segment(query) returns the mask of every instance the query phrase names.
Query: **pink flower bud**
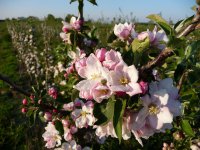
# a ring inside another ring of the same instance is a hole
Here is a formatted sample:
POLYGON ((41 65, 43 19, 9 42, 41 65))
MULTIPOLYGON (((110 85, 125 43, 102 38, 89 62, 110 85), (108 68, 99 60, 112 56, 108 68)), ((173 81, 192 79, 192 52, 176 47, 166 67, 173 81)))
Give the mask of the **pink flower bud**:
POLYGON ((49 88, 48 93, 53 99, 57 99, 58 94, 56 89, 54 87, 50 87, 52 88, 49 88))
POLYGON ((148 88, 148 84, 149 83, 143 81, 139 82, 140 87, 141 85, 142 94, 145 94, 147 92, 148 88))
POLYGON ((63 118, 62 123, 64 127, 68 127, 70 123, 69 122, 68 120, 64 119, 63 118))
POLYGON ((72 125, 71 127, 70 125, 70 130, 71 134, 75 134, 78 130, 76 126, 72 125))
POLYGON ((85 104, 85 105, 93 108, 94 107, 94 103, 91 101, 87 101, 85 104))
POLYGON ((76 107, 79 107, 83 105, 84 104, 80 99, 76 99, 74 103, 75 108, 76 107))
POLYGON ((126 95, 126 93, 124 92, 116 92, 116 95, 120 97, 122 97, 126 95))
POLYGON ((48 112, 45 112, 44 118, 46 119, 44 120, 51 121, 52 119, 52 114, 48 112))
POLYGON ((57 113, 59 111, 57 109, 53 109, 53 113, 57 113))
POLYGON ((100 62, 103 62, 105 59, 105 55, 107 51, 105 48, 100 48, 102 49, 97 49, 95 53, 96 57, 98 58, 100 62))
POLYGON ((42 104, 42 100, 40 100, 42 99, 38 100, 38 104, 42 104))
POLYGON ((27 112, 27 108, 22 108, 21 111, 22 113, 26 113, 27 112))
POLYGON ((23 99, 22 102, 23 105, 27 105, 28 103, 27 99, 23 99))

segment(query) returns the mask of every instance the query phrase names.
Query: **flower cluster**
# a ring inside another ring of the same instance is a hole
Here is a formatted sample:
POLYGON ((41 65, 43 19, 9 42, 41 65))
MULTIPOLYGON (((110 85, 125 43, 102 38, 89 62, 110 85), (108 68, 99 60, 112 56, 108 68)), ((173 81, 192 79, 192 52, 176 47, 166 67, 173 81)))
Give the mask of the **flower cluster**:
POLYGON ((158 30, 156 26, 152 32, 148 30, 140 33, 137 33, 134 28, 135 26, 133 24, 129 24, 126 22, 127 23, 115 25, 114 29, 114 33, 119 39, 123 41, 128 41, 126 42, 130 43, 134 40, 132 39, 137 39, 141 41, 146 40, 144 39, 149 38, 150 44, 153 47, 157 47, 157 48, 163 50, 166 46, 165 42, 166 44, 168 41, 168 39, 164 31, 162 30, 156 31, 158 30))
POLYGON ((76 67, 76 69, 78 73, 84 80, 80 81, 77 85, 74 86, 74 88, 80 91, 79 96, 82 98, 90 100, 93 99, 97 102, 100 103, 105 99, 111 98, 110 97, 114 94, 127 94, 131 96, 135 95, 136 94, 142 93, 142 91, 139 83, 137 83, 138 79, 138 72, 134 65, 129 66, 124 62, 120 53, 115 51, 115 50, 106 51, 105 49, 99 49, 96 51, 96 55, 92 54, 88 57, 77 61, 76 64, 80 64, 83 60, 86 62, 82 63, 82 66, 76 67))

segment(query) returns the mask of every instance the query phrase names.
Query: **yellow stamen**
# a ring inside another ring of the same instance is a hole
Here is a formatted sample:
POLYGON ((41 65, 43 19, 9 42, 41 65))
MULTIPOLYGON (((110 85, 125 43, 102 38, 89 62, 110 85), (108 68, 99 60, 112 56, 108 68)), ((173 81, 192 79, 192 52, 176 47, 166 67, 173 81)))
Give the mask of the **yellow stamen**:
POLYGON ((154 104, 150 104, 148 108, 149 108, 149 112, 151 115, 155 115, 158 114, 159 110, 159 108, 154 104))
POLYGON ((123 85, 125 85, 129 83, 129 80, 127 78, 123 77, 121 78, 120 78, 119 82, 123 85))

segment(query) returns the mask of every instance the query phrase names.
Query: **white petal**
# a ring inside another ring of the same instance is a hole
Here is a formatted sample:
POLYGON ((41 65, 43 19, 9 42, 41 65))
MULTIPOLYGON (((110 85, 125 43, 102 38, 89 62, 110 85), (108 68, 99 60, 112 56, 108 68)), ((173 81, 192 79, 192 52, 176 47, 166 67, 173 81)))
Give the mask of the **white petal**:
POLYGON ((161 111, 157 114, 158 119, 162 121, 164 123, 172 123, 173 119, 173 115, 172 115, 167 107, 163 107, 159 110, 161 111))

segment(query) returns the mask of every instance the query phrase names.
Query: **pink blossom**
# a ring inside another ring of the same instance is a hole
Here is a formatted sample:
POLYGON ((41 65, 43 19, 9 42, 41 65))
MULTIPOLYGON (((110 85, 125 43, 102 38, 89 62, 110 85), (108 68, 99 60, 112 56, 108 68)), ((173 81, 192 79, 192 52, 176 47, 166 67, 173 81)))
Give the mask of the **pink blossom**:
POLYGON ((64 127, 68 127, 70 125, 69 120, 65 119, 64 120, 63 118, 62 123, 64 127))
POLYGON ((49 112, 45 112, 44 117, 45 120, 47 121, 51 121, 52 119, 52 114, 49 112))
POLYGON ((78 19, 80 18, 76 19, 75 17, 72 17, 70 21, 70 23, 73 28, 74 29, 78 31, 80 30, 83 23, 83 21, 81 20, 78 19))
POLYGON ((48 93, 53 99, 57 99, 58 94, 56 89, 54 87, 50 87, 52 88, 49 88, 48 93))
POLYGON ((148 83, 143 81, 140 81, 139 83, 141 87, 142 93, 143 94, 145 94, 148 90, 148 83))
POLYGON ((101 80, 106 80, 108 75, 108 70, 104 67, 103 67, 101 63, 98 59, 94 54, 90 54, 86 61, 86 66, 82 68, 80 72, 79 70, 79 75, 83 78, 85 79, 81 81, 76 85, 75 84, 74 88, 80 91, 88 91, 94 88, 97 84, 101 82, 101 80))
POLYGON ((93 125, 95 121, 95 117, 93 115, 93 103, 90 101, 89 101, 81 107, 83 108, 81 109, 75 109, 71 114, 72 119, 75 121, 76 127, 81 128, 89 126, 92 126, 93 125))
POLYGON ((116 138, 117 138, 117 136, 114 129, 112 121, 108 122, 108 123, 104 125, 97 126, 93 127, 96 128, 95 134, 101 139, 102 138, 110 136, 116 138))
POLYGON ((46 130, 44 134, 42 136, 47 143, 46 143, 45 147, 50 148, 54 148, 56 146, 60 146, 61 144, 61 136, 59 135, 59 131, 57 131, 55 127, 52 123, 53 122, 49 122, 47 126, 46 128, 45 126, 45 130, 46 130))
POLYGON ((114 50, 112 50, 108 51, 105 55, 105 61, 103 61, 103 66, 104 66, 110 70, 114 70, 116 65, 120 62, 124 61, 123 60, 122 57, 120 53, 114 50))
POLYGON ((179 97, 178 90, 177 88, 173 86, 173 80, 171 78, 168 78, 164 79, 158 82, 152 82, 149 86, 149 92, 151 95, 155 93, 157 91, 165 89, 169 96, 169 100, 168 101, 167 106, 172 114, 173 114, 174 118, 176 116, 180 116, 181 114, 181 104, 179 100, 178 99, 179 97))
POLYGON ((81 146, 76 143, 77 142, 73 140, 69 142, 64 142, 60 148, 53 149, 56 150, 81 150, 81 146))
POLYGON ((76 126, 72 125, 71 127, 70 125, 70 132, 73 134, 75 134, 78 130, 76 126))
POLYGON ((111 85, 110 89, 114 92, 125 92, 131 96, 135 95, 136 94, 142 93, 141 87, 140 86, 137 82, 138 78, 138 72, 135 67, 134 65, 130 66, 127 66, 124 62, 120 62, 115 68, 115 70, 111 71, 110 70, 110 74, 111 80, 109 80, 110 85, 111 85))
POLYGON ((63 32, 62 33, 61 31, 60 36, 65 43, 70 44, 71 44, 70 35, 71 34, 67 34, 63 32))
POLYGON ((124 40, 128 40, 128 39, 133 37, 131 36, 135 34, 134 27, 134 25, 132 24, 128 24, 127 22, 123 24, 121 24, 121 23, 117 25, 114 26, 114 34, 119 38, 124 41, 124 40))
POLYGON ((71 141, 73 136, 72 135, 69 128, 68 127, 64 127, 64 139, 67 141, 71 141))
POLYGON ((71 24, 68 23, 64 21, 62 21, 63 24, 62 31, 66 33, 72 29, 72 28, 71 24))
POLYGON ((168 39, 164 31, 163 30, 157 31, 157 27, 155 26, 154 30, 152 32, 148 30, 137 35, 137 38, 140 40, 144 40, 145 38, 149 38, 150 42, 150 45, 158 48, 159 49, 163 49, 167 46, 163 43, 167 43, 168 41, 168 39))
POLYGON ((81 69, 83 69, 86 65, 86 60, 88 60, 84 57, 85 58, 80 59, 75 62, 75 66, 76 70, 78 73, 78 75, 80 71, 81 73, 81 69))
POLYGON ((97 84, 98 85, 94 88, 93 88, 92 92, 94 100, 99 103, 100 103, 104 100, 102 99, 108 99, 112 94, 112 93, 108 86, 107 85, 97 84))
POLYGON ((82 107, 84 105, 83 101, 77 98, 76 100, 75 98, 74 105, 76 107, 82 107))
POLYGON ((96 57, 98 58, 100 62, 103 62, 105 59, 105 55, 107 51, 105 48, 100 48, 102 49, 97 49, 95 53, 96 57))
POLYGON ((92 100, 93 99, 92 90, 81 90, 79 94, 79 97, 82 98, 86 99, 87 100, 92 100))
POLYGON ((71 111, 74 110, 74 102, 71 102, 63 105, 63 109, 67 111, 71 111))
MULTIPOLYGON (((150 125, 153 129, 160 130, 164 127, 165 124, 171 124, 173 120, 173 115, 170 111, 169 106, 168 108, 167 104, 169 100, 169 96, 166 90, 164 89, 157 91, 152 94, 150 95, 152 96, 147 95, 143 96, 142 99, 143 105, 144 107, 140 110, 136 119, 136 123, 137 121, 141 122, 144 120, 145 122, 146 118, 148 120, 150 125)), ((138 124, 140 124, 139 122, 138 124)))

